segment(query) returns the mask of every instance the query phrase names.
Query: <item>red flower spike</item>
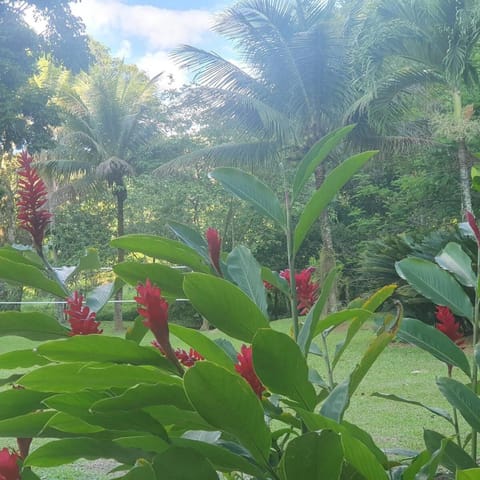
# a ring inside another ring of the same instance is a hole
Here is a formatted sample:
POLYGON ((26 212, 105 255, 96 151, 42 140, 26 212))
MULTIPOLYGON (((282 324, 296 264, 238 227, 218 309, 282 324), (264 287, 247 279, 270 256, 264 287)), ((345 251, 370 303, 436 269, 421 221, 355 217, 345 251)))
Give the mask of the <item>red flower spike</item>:
POLYGON ((197 361, 204 360, 204 357, 191 347, 188 353, 182 349, 175 349, 175 355, 182 365, 189 367, 193 366, 197 361))
POLYGON ((453 314, 449 308, 445 306, 437 306, 435 314, 437 321, 436 328, 446 335, 454 342, 458 344, 462 342, 458 342, 463 338, 463 335, 459 328, 460 327, 453 314))
POLYGON ((237 356, 238 362, 235 366, 236 371, 249 383, 252 389, 255 393, 260 399, 265 388, 259 379, 254 370, 252 356, 252 347, 250 346, 242 345, 241 351, 237 356))
POLYGON ((79 335, 100 334, 104 331, 98 328, 100 324, 100 322, 95 321, 96 313, 91 311, 89 307, 83 304, 84 297, 76 290, 71 298, 67 298, 67 307, 64 311, 68 318, 68 320, 71 326, 70 336, 79 335))
POLYGON ((208 228, 206 232, 206 237, 210 258, 212 264, 219 275, 221 275, 220 260, 220 256, 222 241, 220 236, 217 230, 213 228, 208 228))
POLYGON ((45 183, 39 176, 35 168, 31 166, 33 159, 26 151, 22 151, 18 158, 20 168, 18 171, 19 178, 18 183, 18 198, 17 203, 19 224, 21 228, 27 231, 31 234, 35 248, 40 252, 46 229, 51 221, 52 215, 47 209, 43 208, 47 202, 47 189, 45 183))
MULTIPOLYGON (((300 314, 304 315, 308 313, 318 299, 319 284, 310 280, 314 271, 314 267, 310 267, 303 270, 299 273, 295 274, 295 278, 297 298, 297 308, 300 314)), ((290 270, 287 269, 280 272, 280 277, 284 278, 290 285, 290 270)))
POLYGON ((16 452, 11 451, 7 448, 3 448, 0 452, 0 480, 20 480, 20 468, 18 464, 20 457, 16 452))
POLYGON ((477 245, 480 249, 480 230, 477 224, 474 216, 471 212, 467 211, 466 214, 466 219, 474 234, 476 239, 477 245))

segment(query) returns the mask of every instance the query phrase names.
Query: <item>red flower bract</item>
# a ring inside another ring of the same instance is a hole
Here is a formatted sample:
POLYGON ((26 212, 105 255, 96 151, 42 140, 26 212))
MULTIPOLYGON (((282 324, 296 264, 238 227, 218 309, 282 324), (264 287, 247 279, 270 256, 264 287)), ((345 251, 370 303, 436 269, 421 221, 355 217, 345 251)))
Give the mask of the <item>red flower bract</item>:
POLYGON ((68 315, 68 320, 71 326, 70 336, 77 335, 100 334, 104 331, 98 328, 100 324, 100 322, 95 321, 96 313, 91 311, 89 307, 83 304, 84 297, 76 290, 71 297, 67 299, 67 308, 63 311, 68 315))
POLYGON ((20 480, 20 469, 18 465, 18 461, 20 457, 17 453, 13 452, 6 448, 3 448, 0 452, 0 480, 20 480))
POLYGON ((52 215, 47 209, 43 208, 47 202, 47 192, 46 185, 32 166, 33 158, 29 155, 27 151, 23 151, 18 158, 20 168, 18 171, 19 178, 18 185, 18 197, 17 203, 19 226, 31 234, 36 249, 40 251, 43 241, 46 229, 51 220, 52 215))
POLYGON ((175 349, 175 355, 182 365, 189 367, 193 366, 196 362, 204 359, 204 357, 191 347, 188 353, 182 349, 175 349))
POLYGON ((445 306, 437 306, 435 314, 437 321, 436 328, 446 335, 454 342, 458 344, 459 340, 463 338, 463 334, 460 330, 460 327, 453 314, 449 308, 445 306))
POLYGON ((217 230, 213 228, 208 228, 206 232, 206 237, 210 258, 211 262, 218 274, 221 275, 220 260, 220 256, 222 240, 217 230))
POLYGON ((250 346, 242 345, 241 351, 237 356, 238 362, 235 366, 236 371, 249 383, 252 389, 260 399, 265 388, 259 379, 254 370, 252 356, 252 347, 250 346))
POLYGON ((476 239, 477 245, 480 249, 480 230, 477 224, 474 216, 471 212, 467 211, 466 214, 466 218, 469 225, 473 232, 476 239))
MULTIPOLYGON (((310 267, 303 270, 299 273, 295 274, 295 278, 297 298, 297 308, 300 314, 303 315, 307 314, 315 303, 318 297, 319 284, 310 280, 314 271, 314 267, 310 267)), ((289 268, 280 272, 280 277, 284 278, 289 284, 291 278, 289 268)))

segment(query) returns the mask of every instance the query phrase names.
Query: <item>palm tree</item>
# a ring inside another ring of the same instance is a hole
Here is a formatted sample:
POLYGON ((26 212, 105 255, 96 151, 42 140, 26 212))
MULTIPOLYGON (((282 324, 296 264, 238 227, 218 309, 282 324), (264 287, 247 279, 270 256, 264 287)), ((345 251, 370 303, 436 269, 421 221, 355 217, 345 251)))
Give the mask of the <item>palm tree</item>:
MULTIPOLYGON (((156 131, 156 124, 152 112, 156 105, 154 83, 157 77, 150 81, 134 67, 111 61, 94 66, 88 73, 82 73, 68 86, 64 85, 59 94, 58 101, 65 117, 65 123, 59 134, 59 145, 55 152, 55 159, 46 163, 46 169, 67 184, 66 188, 72 189, 76 192, 96 188, 106 183, 111 190, 116 202, 117 236, 124 235, 124 203, 127 197, 126 177, 134 174, 139 150, 156 131)), ((122 329, 121 303, 115 303, 115 326, 122 329)), ((119 248, 118 261, 124 261, 124 252, 119 248)), ((117 296, 117 301, 122 299, 121 289, 117 296)))
MULTIPOLYGON (((235 141, 200 150, 181 157, 159 168, 164 169, 199 160, 215 163, 240 163, 259 166, 268 161, 275 163, 300 159, 316 141, 332 129, 341 125, 343 112, 351 100, 348 61, 346 53, 346 32, 340 16, 346 9, 338 9, 336 1, 298 0, 243 0, 221 13, 213 29, 233 43, 239 55, 240 66, 216 54, 190 46, 182 46, 174 52, 174 57, 181 66, 195 73, 195 79, 201 87, 199 96, 204 105, 209 105, 216 118, 237 126, 240 133, 235 141)), ((328 222, 324 217, 322 224, 322 236, 324 247, 334 250, 328 222)), ((323 164, 317 173, 317 187, 322 181, 325 173, 323 164)))
POLYGON ((467 148, 467 140, 480 131, 478 125, 471 119, 473 111, 471 106, 465 106, 463 98, 468 88, 479 83, 474 61, 474 51, 480 37, 480 4, 474 0, 377 0, 374 5, 358 39, 358 54, 363 60, 367 92, 354 106, 357 112, 365 112, 371 124, 380 132, 384 131, 401 118, 416 116, 433 117, 438 135, 448 139, 455 144, 464 210, 472 211, 469 176, 469 154, 467 148), (448 115, 440 115, 436 112, 420 111, 420 99, 428 100, 430 104, 438 104, 433 95, 439 95, 443 96, 451 102, 448 115))

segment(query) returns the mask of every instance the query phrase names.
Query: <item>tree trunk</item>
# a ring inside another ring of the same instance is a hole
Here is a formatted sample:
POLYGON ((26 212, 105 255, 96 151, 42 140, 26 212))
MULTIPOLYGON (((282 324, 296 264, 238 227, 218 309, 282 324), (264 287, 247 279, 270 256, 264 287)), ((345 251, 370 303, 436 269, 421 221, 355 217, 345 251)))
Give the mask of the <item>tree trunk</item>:
MULTIPOLYGON (((328 267, 329 271, 335 264, 335 254, 331 229, 328 213, 328 206, 322 213, 320 220, 320 228, 323 245, 322 250, 323 250, 324 258, 329 258, 328 267)), ((332 287, 325 312, 328 313, 336 311, 338 299, 337 298, 337 282, 332 287)), ((323 184, 325 177, 325 168, 322 163, 315 171, 315 185, 317 189, 323 184)), ((320 276, 323 278, 329 273, 326 271, 320 272, 320 276)))
POLYGON ((464 139, 460 139, 458 142, 457 156, 459 165, 460 181, 460 185, 462 196, 462 213, 468 212, 473 212, 472 208, 472 204, 470 184, 470 175, 466 145, 464 139))
MULTIPOLYGON (((115 186, 115 194, 117 202, 117 236, 119 237, 124 235, 124 203, 127 197, 126 187, 123 184, 115 186)), ((114 328, 118 331, 124 330, 122 311, 123 289, 121 287, 115 295, 114 314, 114 328)), ((123 262, 125 258, 125 251, 119 247, 117 255, 117 263, 123 262)))

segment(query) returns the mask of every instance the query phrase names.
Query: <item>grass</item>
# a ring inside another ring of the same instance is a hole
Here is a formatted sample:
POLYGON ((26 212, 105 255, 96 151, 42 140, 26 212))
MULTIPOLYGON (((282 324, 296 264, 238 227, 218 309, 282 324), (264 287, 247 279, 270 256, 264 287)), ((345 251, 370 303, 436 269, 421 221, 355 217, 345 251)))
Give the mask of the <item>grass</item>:
MULTIPOLYGON (((353 397, 345 419, 368 431, 380 447, 389 449, 398 448, 413 450, 423 449, 423 429, 432 429, 447 435, 453 435, 452 427, 444 420, 419 407, 389 401, 371 396, 374 391, 393 394, 422 402, 426 405, 440 407, 450 411, 448 404, 440 394, 435 384, 435 377, 446 375, 446 366, 418 348, 400 343, 392 343, 381 355, 364 380, 353 397)), ((92 465, 86 462, 78 462, 74 464, 56 468, 35 470, 44 480, 67 480, 80 478, 85 479, 105 480, 109 478, 106 474, 112 465, 107 461, 100 461, 92 465)), ((342 381, 358 362, 374 335, 373 326, 366 326, 358 334, 335 369, 335 381, 342 381)), ((24 348, 34 347, 35 343, 21 338, 13 337, 4 337, 1 352, 24 348)), ((331 333, 328 340, 329 350, 333 352, 336 344, 344 338, 345 332, 338 329, 331 333)), ((311 356, 311 366, 315 368, 326 378, 323 358, 311 356)), ((280 320, 271 323, 274 328, 285 332, 289 332, 290 324, 289 320, 280 320)), ((112 330, 113 326, 111 322, 104 322, 102 326, 106 335, 119 335, 112 330)), ((214 330, 207 333, 212 339, 224 337, 222 333, 214 330)), ((0 447, 14 445, 14 438, 5 443, 3 438, 0 447)), ((0 370, 0 378, 9 377, 11 371, 0 370)), ((467 378, 460 372, 454 372, 460 381, 465 382, 467 378)), ((148 344, 152 339, 148 335, 143 343, 148 344)), ((178 347, 186 347, 181 342, 173 343, 178 347)), ((46 440, 38 440, 32 448, 46 440)), ((239 347, 241 342, 234 341, 235 347, 239 347)), ((462 432, 467 432, 464 424, 462 432)))

